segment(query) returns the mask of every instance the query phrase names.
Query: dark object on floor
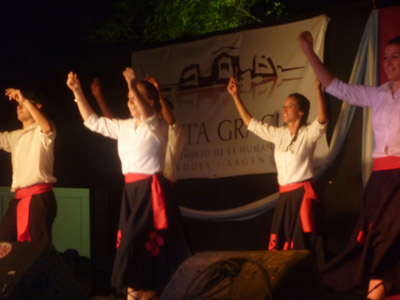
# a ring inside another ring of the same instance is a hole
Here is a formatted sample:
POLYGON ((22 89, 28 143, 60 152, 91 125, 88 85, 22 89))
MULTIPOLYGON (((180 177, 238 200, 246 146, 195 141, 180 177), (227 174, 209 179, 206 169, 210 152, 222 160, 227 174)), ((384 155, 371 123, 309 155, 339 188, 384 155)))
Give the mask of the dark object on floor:
POLYGON ((25 300, 33 299, 41 300, 88 299, 87 295, 83 292, 52 244, 46 244, 30 242, 0 242, 0 299, 25 300))
POLYGON ((202 300, 222 299, 263 300, 271 299, 290 300, 319 300, 323 299, 321 283, 310 251, 291 251, 243 251, 221 252, 204 252, 196 254, 182 264, 169 282, 159 300, 187 300, 191 299, 202 300))

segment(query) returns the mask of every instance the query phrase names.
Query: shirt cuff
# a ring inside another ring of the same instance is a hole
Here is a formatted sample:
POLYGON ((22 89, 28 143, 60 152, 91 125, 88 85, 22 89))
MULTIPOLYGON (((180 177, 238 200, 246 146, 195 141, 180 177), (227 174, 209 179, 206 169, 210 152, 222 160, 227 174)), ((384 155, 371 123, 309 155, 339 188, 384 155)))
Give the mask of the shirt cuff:
POLYGON ((337 88, 339 80, 339 79, 335 77, 331 82, 325 89, 326 92, 329 93, 333 92, 338 89, 337 88))
POLYGON ((257 120, 253 118, 252 117, 247 127, 247 130, 252 131, 254 131, 254 129, 257 123, 257 120))
POLYGON ((91 124, 92 126, 98 118, 97 114, 96 113, 92 113, 84 122, 84 125, 89 128, 91 128, 91 124))

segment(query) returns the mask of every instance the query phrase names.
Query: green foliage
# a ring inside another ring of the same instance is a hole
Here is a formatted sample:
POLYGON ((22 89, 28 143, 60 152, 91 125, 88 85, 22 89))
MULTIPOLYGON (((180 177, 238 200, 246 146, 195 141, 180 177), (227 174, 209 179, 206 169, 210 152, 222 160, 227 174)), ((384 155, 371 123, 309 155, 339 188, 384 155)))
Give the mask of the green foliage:
POLYGON ((146 0, 120 0, 114 7, 115 13, 95 29, 91 36, 92 41, 103 43, 112 43, 139 38, 145 41, 165 41, 232 29, 278 19, 287 14, 285 6, 281 1, 263 0, 146 0))

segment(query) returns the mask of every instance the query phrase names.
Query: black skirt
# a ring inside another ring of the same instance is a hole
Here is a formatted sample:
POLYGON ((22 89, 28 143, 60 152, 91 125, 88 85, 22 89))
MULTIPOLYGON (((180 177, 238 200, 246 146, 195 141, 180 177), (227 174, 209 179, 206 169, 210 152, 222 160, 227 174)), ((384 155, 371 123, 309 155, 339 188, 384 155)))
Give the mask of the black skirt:
POLYGON ((114 287, 129 287, 138 290, 150 290, 161 291, 180 264, 191 255, 190 253, 182 230, 180 216, 177 204, 172 197, 171 188, 170 184, 162 177, 160 179, 165 198, 165 204, 168 228, 161 230, 155 230, 152 205, 152 194, 151 187, 152 177, 139 181, 125 184, 121 206, 116 256, 114 262, 111 282, 114 287))
POLYGON ((320 201, 312 200, 309 214, 313 225, 313 232, 303 232, 300 214, 300 208, 303 200, 304 192, 304 187, 292 191, 281 193, 278 200, 272 220, 270 241, 269 244, 269 250, 308 250, 312 252, 315 258, 316 263, 319 268, 323 266, 325 259, 323 241, 323 232, 321 222, 322 210, 320 201))
POLYGON ((400 279, 400 201, 400 169, 373 171, 363 193, 363 206, 350 240, 344 252, 328 263, 322 274, 324 283, 330 288, 339 292, 362 296, 366 295, 370 279, 383 279, 388 295, 391 289, 398 291, 400 279))

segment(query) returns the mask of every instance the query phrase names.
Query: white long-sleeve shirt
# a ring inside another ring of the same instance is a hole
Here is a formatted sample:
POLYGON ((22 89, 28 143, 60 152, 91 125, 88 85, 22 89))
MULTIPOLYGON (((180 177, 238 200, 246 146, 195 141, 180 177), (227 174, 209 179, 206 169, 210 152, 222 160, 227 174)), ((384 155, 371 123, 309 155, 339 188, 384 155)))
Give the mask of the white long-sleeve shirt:
POLYGON ((123 120, 119 119, 111 119, 104 117, 99 117, 93 113, 84 123, 87 128, 104 136, 117 140, 118 146, 118 151, 121 162, 123 174, 133 173, 148 174, 154 174, 163 170, 166 147, 168 139, 168 125, 164 120, 159 118, 155 115, 152 117, 141 121, 140 125, 136 128, 136 120, 133 118, 123 120))
POLYGON ((396 156, 400 156, 400 89, 394 94, 392 94, 391 83, 388 82, 378 87, 372 86, 354 85, 345 83, 335 78, 326 89, 326 92, 352 105, 372 108, 372 126, 374 134, 374 139, 375 145, 372 157, 396 156))
POLYGON ((42 133, 39 125, 36 122, 27 128, 16 130, 9 132, 0 132, 0 148, 7 152, 11 152, 13 176, 11 187, 11 192, 21 188, 29 187, 33 185, 47 183, 53 183, 57 180, 53 175, 54 153, 54 143, 56 135, 55 129, 48 134, 42 133))
POLYGON ((278 176, 278 182, 281 186, 293 183, 300 182, 311 179, 314 175, 313 164, 313 158, 317 140, 325 133, 328 123, 320 124, 317 119, 309 125, 303 126, 299 129, 296 140, 291 145, 292 136, 287 126, 279 127, 272 126, 252 118, 248 126, 248 130, 265 140, 271 142, 275 145, 274 155, 278 176))

